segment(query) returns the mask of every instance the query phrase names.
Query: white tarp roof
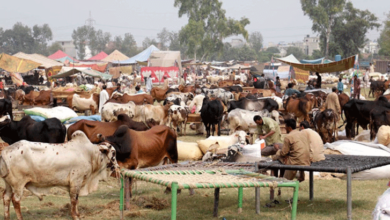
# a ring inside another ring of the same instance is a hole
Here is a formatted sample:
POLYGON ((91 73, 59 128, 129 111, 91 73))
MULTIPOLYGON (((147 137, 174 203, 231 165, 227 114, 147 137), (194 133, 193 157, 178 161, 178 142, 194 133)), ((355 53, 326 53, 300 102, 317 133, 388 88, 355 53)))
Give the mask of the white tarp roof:
POLYGON ((178 66, 181 75, 182 71, 181 60, 181 56, 180 51, 153 51, 149 57, 148 66, 155 67, 167 67, 178 66))
POLYGON ((40 66, 46 69, 57 66, 63 66, 63 63, 61 63, 51 59, 39 54, 28 54, 21 52, 19 52, 13 55, 13 56, 24 59, 32 60, 33 61, 41 64, 40 66))

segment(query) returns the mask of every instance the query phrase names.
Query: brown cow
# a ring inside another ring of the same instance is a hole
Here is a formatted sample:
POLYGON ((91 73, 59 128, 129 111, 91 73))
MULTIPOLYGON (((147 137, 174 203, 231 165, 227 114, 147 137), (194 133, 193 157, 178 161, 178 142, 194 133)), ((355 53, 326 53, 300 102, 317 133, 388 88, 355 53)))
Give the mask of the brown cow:
POLYGON ((197 84, 195 84, 195 86, 190 85, 182 86, 184 85, 179 85, 178 87, 179 91, 183 93, 190 92, 195 93, 196 88, 200 88, 201 87, 197 84))
POLYGON ((223 81, 219 81, 218 84, 219 87, 223 87, 232 86, 236 84, 241 84, 243 83, 239 80, 221 80, 223 81))
MULTIPOLYGON (((38 91, 30 91, 30 93, 26 95, 22 95, 18 97, 18 101, 19 100, 21 105, 23 105, 25 103, 28 105, 34 105, 35 99, 35 98, 39 96, 40 92, 38 91)), ((21 93, 20 90, 19 93, 21 93)), ((23 91, 22 89, 21 91, 23 91)))
MULTIPOLYGON (((348 94, 347 96, 345 93, 342 93, 338 95, 339 100, 340 108, 343 109, 343 107, 349 100, 348 94)), ((390 99, 390 96, 389 97, 390 99)))
POLYGON ((283 94, 276 91, 276 90, 272 88, 270 89, 254 89, 250 92, 253 94, 258 93, 260 96, 265 97, 271 97, 273 95, 277 96, 281 98, 283 95, 283 94))
POLYGON ((35 98, 34 103, 36 105, 49 105, 50 103, 50 98, 51 90, 42 90, 44 91, 40 91, 38 96, 35 98))
POLYGON ((286 112, 294 114, 298 119, 303 119, 299 121, 307 120, 305 121, 310 121, 309 114, 313 107, 314 101, 314 95, 308 98, 310 99, 306 98, 308 97, 296 98, 292 96, 288 97, 288 99, 284 101, 284 108, 286 112))
POLYGON ((91 110, 92 114, 94 114, 97 112, 99 105, 99 94, 97 93, 91 93, 93 94, 83 95, 76 94, 70 95, 68 96, 67 101, 69 108, 79 111, 91 110))
POLYGON ((169 88, 167 87, 168 88, 163 88, 153 87, 150 92, 150 94, 153 98, 159 102, 163 101, 166 97, 166 93, 168 92, 169 88))
POLYGON ((167 123, 168 119, 168 112, 169 108, 174 104, 172 102, 168 102, 167 104, 163 106, 159 104, 157 105, 148 105, 150 104, 140 105, 136 106, 135 111, 135 116, 133 117, 134 121, 142 122, 159 124, 160 125, 164 125, 167 123))
POLYGON ((122 125, 126 125, 128 128, 139 131, 144 131, 149 129, 154 124, 149 124, 147 125, 142 122, 138 122, 134 121, 125 114, 120 114, 117 121, 113 122, 105 122, 85 120, 81 120, 75 123, 68 128, 67 133, 68 140, 71 140, 72 135, 75 131, 79 130, 83 131, 91 142, 96 144, 101 142, 97 135, 97 134, 101 134, 107 136, 113 135, 117 128, 122 125))
POLYGON ((132 169, 142 168, 156 166, 162 162, 166 163, 168 158, 173 163, 178 163, 177 138, 175 132, 167 126, 155 126, 149 130, 140 132, 130 129, 126 126, 120 126, 112 136, 99 135, 100 139, 112 144, 116 150, 116 155, 118 164, 121 168, 132 169))
POLYGON ((110 102, 117 103, 123 103, 121 104, 128 103, 129 101, 133 101, 136 105, 150 104, 153 104, 154 101, 152 96, 148 94, 143 94, 129 95, 125 93, 125 94, 122 95, 117 93, 115 94, 114 94, 112 98, 109 99, 106 103, 110 102))

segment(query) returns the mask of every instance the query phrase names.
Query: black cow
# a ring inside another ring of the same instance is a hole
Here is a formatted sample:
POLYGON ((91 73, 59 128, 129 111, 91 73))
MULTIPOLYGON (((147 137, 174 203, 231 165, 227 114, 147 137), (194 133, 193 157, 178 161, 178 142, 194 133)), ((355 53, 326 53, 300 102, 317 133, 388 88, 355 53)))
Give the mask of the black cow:
POLYGON ((370 112, 370 139, 373 140, 374 140, 380 127, 383 125, 390 125, 390 108, 380 106, 375 108, 370 112))
POLYGON ((359 125, 366 130, 370 121, 370 114, 373 109, 376 109, 381 107, 390 109, 390 104, 386 98, 382 96, 380 96, 377 101, 370 101, 353 99, 349 101, 345 104, 343 108, 346 119, 347 120, 343 123, 347 122, 346 128, 345 126, 347 138, 355 137, 355 124, 356 128, 358 134, 358 127, 359 125))
POLYGON ((203 100, 202 107, 200 111, 200 113, 202 121, 206 128, 208 138, 210 135, 210 125, 212 128, 212 132, 214 136, 215 128, 215 124, 218 124, 218 136, 220 136, 221 132, 220 133, 221 123, 222 119, 224 110, 221 100, 217 99, 210 101, 209 97, 205 97, 203 100))
POLYGON ((0 117, 5 116, 8 112, 8 114, 13 122, 12 105, 12 101, 8 98, 3 98, 5 99, 0 99, 0 117))
POLYGON ((235 93, 243 92, 243 88, 240 86, 228 86, 226 87, 222 87, 222 89, 226 90, 224 91, 237 92, 235 93))
POLYGON ((180 105, 181 101, 181 98, 178 97, 173 99, 171 98, 166 98, 163 103, 164 106, 170 102, 171 102, 175 105, 180 105))
POLYGON ((369 97, 371 93, 373 97, 375 96, 375 92, 377 91, 381 91, 381 95, 382 94, 384 93, 386 89, 385 85, 385 81, 372 81, 370 85, 370 90, 368 95, 369 97))
POLYGON ((23 140, 31 141, 35 142, 54 143, 64 143, 66 134, 66 127, 56 118, 49 118, 44 121, 40 122, 35 121, 29 116, 25 116, 19 121, 12 121, 8 119, 0 123, 0 136, 2 140, 10 145, 18 141, 23 140))
POLYGON ((274 110, 278 110, 279 106, 277 102, 273 99, 269 98, 254 100, 246 98, 241 98, 240 100, 236 101, 230 101, 227 106, 229 112, 237 108, 253 111, 257 111, 261 110, 266 109, 270 112, 274 110))

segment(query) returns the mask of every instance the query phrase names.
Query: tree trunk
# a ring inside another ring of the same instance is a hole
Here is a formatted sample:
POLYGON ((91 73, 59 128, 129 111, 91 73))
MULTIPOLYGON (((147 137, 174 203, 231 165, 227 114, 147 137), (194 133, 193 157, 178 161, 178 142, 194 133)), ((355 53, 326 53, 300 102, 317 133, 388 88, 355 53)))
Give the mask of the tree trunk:
POLYGON ((326 33, 326 43, 325 58, 329 59, 328 58, 329 52, 329 45, 331 30, 331 26, 333 22, 333 18, 331 16, 329 19, 328 27, 326 33))

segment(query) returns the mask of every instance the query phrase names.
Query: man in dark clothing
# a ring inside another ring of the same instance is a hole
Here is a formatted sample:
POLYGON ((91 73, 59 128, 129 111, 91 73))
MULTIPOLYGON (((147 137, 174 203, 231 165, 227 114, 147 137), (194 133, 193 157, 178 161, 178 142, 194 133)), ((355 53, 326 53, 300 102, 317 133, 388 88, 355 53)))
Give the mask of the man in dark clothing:
POLYGON ((318 72, 316 72, 317 78, 316 88, 321 88, 322 79, 318 72))

